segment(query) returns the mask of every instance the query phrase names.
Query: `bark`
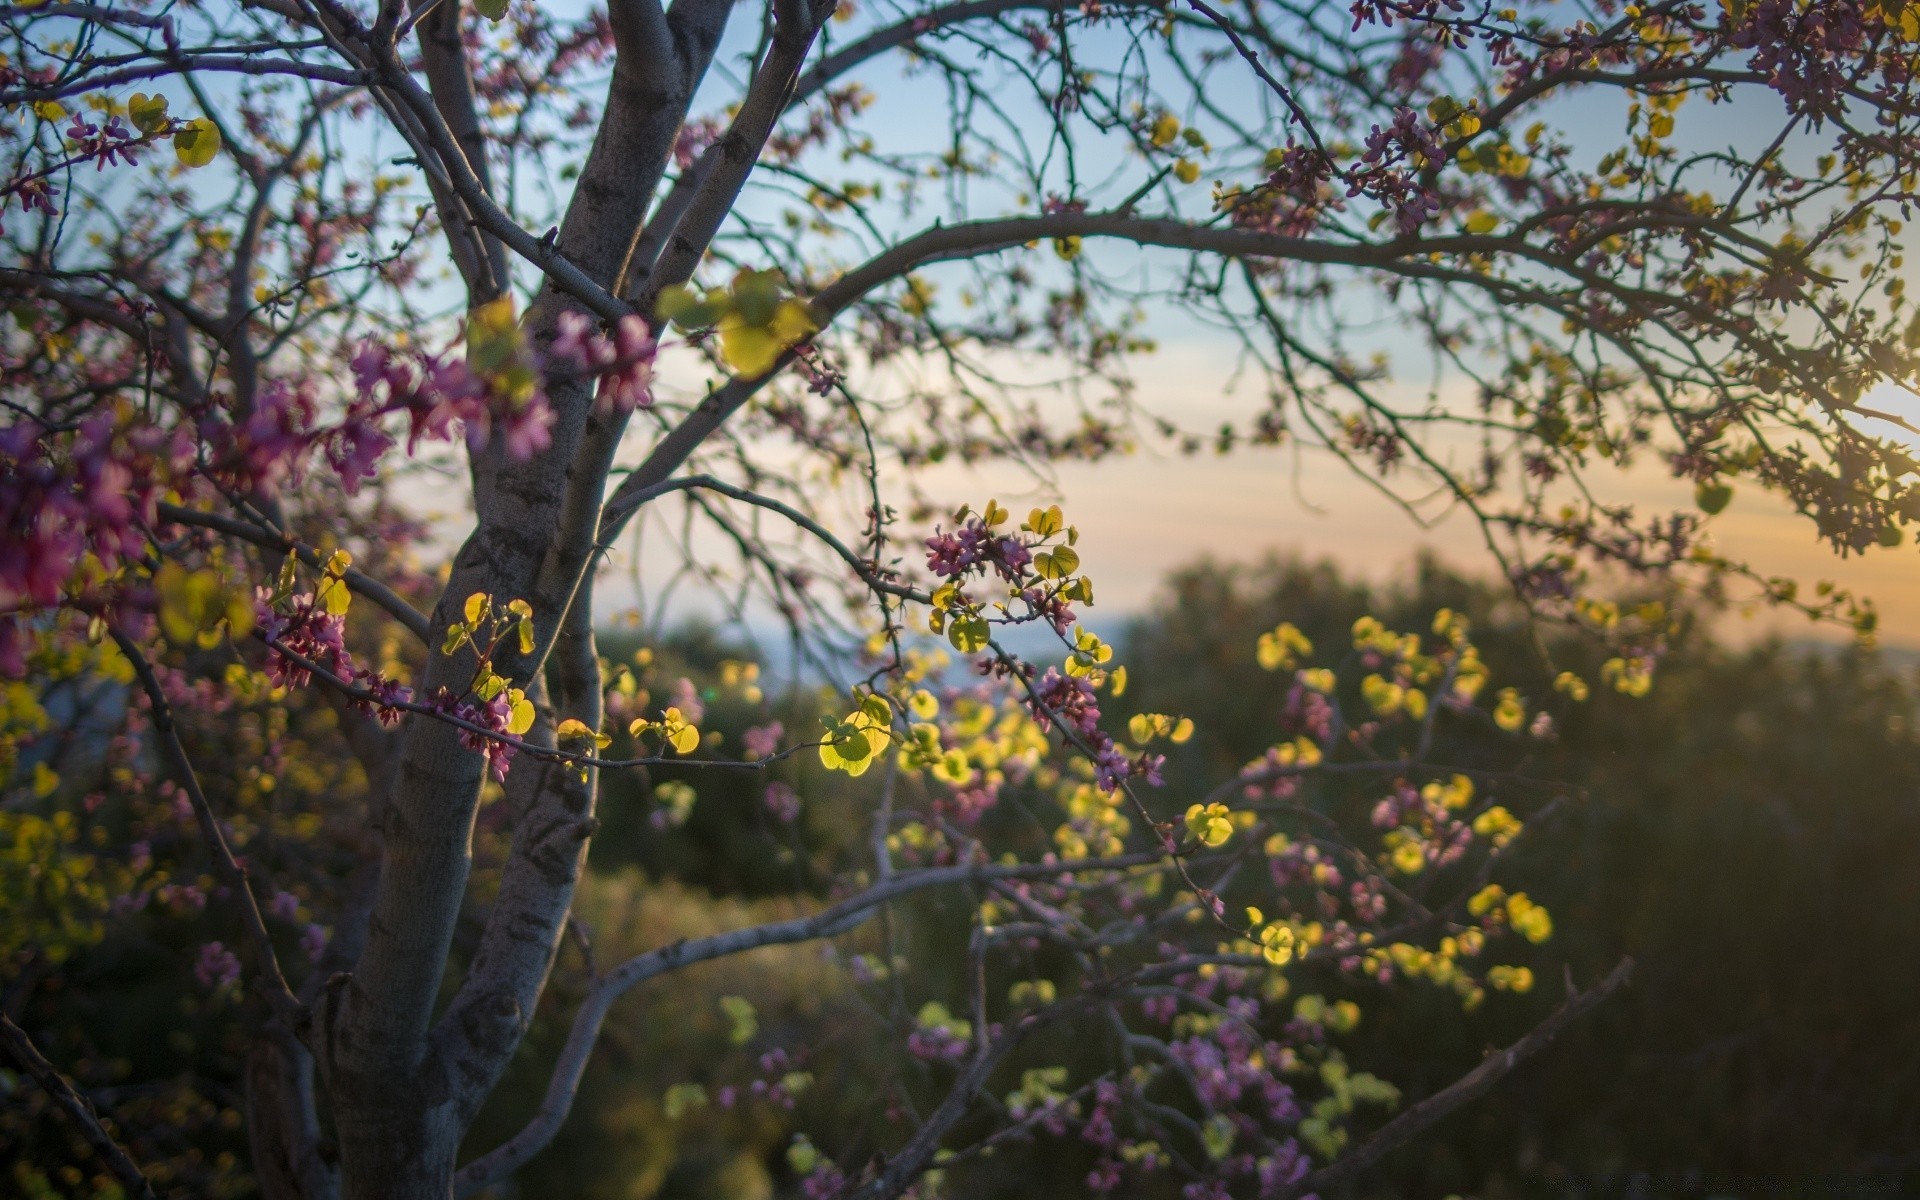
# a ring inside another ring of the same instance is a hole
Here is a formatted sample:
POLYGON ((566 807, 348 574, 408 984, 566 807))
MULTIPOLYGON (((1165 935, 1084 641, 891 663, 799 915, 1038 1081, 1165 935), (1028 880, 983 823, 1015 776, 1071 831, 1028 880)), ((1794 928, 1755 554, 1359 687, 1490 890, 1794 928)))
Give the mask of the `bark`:
POLYGON ((246 1121, 255 1179, 265 1200, 333 1200, 338 1194, 338 1176, 323 1155, 315 1100, 313 1059, 306 1049, 276 1021, 257 1033, 250 1049, 245 1070, 246 1121))
MULTIPOLYGON (((318 1002, 314 1046, 338 1129, 342 1195, 351 1200, 448 1196, 460 1137, 519 1045, 547 978, 590 835, 597 779, 523 762, 508 780, 519 819, 500 894, 467 977, 441 1019, 434 1019, 471 867, 471 839, 485 761, 442 722, 414 718, 404 726, 394 784, 375 814, 383 856, 363 950, 350 974, 335 976, 318 1002)), ((568 716, 599 724, 599 680, 585 595, 606 479, 624 422, 599 414, 589 387, 559 382, 548 388, 555 416, 550 450, 525 463, 512 462, 496 447, 473 462, 477 521, 429 623, 427 644, 435 647, 472 592, 533 602, 539 646, 553 645, 543 729, 568 716)), ((655 0, 624 0, 611 7, 618 55, 603 119, 554 247, 598 288, 616 290, 694 92, 725 26, 725 0, 684 0, 663 14, 655 0)), ((447 121, 429 141, 461 149, 448 154, 448 173, 479 189, 471 207, 485 213, 483 162, 460 129, 462 71, 442 69, 434 81, 435 106, 447 121)), ((466 652, 431 656, 420 691, 464 690, 475 663, 466 652)), ((537 340, 551 338, 560 314, 579 303, 549 284, 527 312, 526 329, 537 340)), ((494 662, 495 669, 529 686, 539 655, 494 662)))

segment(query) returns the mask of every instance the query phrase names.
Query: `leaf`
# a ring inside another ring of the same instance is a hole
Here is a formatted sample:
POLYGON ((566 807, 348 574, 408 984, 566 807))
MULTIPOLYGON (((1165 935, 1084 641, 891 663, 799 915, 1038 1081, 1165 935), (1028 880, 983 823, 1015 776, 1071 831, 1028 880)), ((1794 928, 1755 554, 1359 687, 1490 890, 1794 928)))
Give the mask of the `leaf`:
POLYGON ((729 310, 723 300, 699 297, 685 285, 674 285, 663 289, 656 303, 655 311, 658 316, 684 330, 709 327, 729 310))
POLYGON ((463 612, 466 622, 471 625, 476 625, 483 620, 490 610, 491 602, 489 595, 483 592, 475 592, 468 597, 465 603, 463 612))
POLYGON ((1697 506, 1708 515, 1716 515, 1727 508, 1733 496, 1733 487, 1720 481, 1698 483, 1695 490, 1695 498, 1697 506))
POLYGON ((700 732, 692 725, 682 725, 668 734, 668 741, 675 751, 682 755, 691 755, 700 743, 700 732))
POLYGON ((468 318, 466 336, 469 366, 477 374, 488 377, 498 374, 519 358, 523 345, 523 339, 516 316, 512 296, 504 295, 471 311, 468 318))
POLYGON ((316 597, 325 612, 333 616, 342 616, 349 610, 352 594, 350 590, 342 580, 334 576, 326 576, 318 585, 316 597))
POLYGON ((508 692, 510 704, 509 715, 505 731, 512 736, 522 736, 530 730, 535 718, 535 707, 520 689, 513 689, 508 692))
POLYGON ((976 653, 987 645, 990 635, 990 627, 985 619, 975 616, 956 619, 948 628, 948 639, 953 646, 962 653, 969 654, 976 653))
POLYGON ((808 305, 801 300, 790 298, 781 302, 775 313, 771 323, 771 329, 775 337, 785 345, 796 344, 819 331, 819 324, 808 305))
POLYGON ((187 167, 196 168, 208 165, 214 160, 221 147, 221 137, 217 126, 207 117, 198 117, 175 129, 173 142, 178 160, 187 167))
POLYGON ((127 105, 129 117, 134 126, 144 134, 155 134, 166 128, 169 123, 168 100, 163 96, 136 92, 129 99, 127 105))
POLYGON ((1048 537, 1059 531, 1064 523, 1062 511, 1057 504, 1045 510, 1036 507, 1032 509, 1025 524, 1025 528, 1040 537, 1048 537))
POLYGON ((719 1005, 730 1023, 729 1039, 735 1045, 743 1045, 754 1037, 758 1029, 757 1014, 754 1005, 744 997, 729 995, 720 998, 719 1005))
POLYGON ((728 365, 744 377, 758 377, 773 367, 784 348, 777 337, 767 327, 748 324, 736 314, 730 314, 721 320, 719 328, 722 356, 728 365))
POLYGON ((1035 556, 1034 565, 1037 572, 1045 579, 1061 579, 1071 575, 1080 566, 1081 560, 1076 550, 1066 546, 1061 546, 1050 552, 1043 552, 1035 556))
POLYGON ((509 7, 508 0, 475 0, 475 10, 482 16, 491 21, 496 23, 505 17, 509 7))
POLYGON ((1481 235, 1493 232, 1499 226, 1499 218, 1493 213, 1482 210, 1473 213, 1466 218, 1465 227, 1470 234, 1481 235))

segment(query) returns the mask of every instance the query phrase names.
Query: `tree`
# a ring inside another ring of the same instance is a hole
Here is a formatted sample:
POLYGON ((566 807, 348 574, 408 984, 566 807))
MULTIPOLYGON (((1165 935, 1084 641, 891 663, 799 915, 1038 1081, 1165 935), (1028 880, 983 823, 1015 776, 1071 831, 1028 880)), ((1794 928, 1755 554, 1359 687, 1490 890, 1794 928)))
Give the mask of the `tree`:
MULTIPOLYGON (((1580 785, 1576 801, 1530 829, 1528 850, 1503 877, 1554 912, 1559 932, 1530 962, 1536 971, 1562 962, 1584 979, 1630 953, 1637 965, 1631 989, 1556 1043, 1551 1054, 1387 1164, 1370 1178, 1373 1195, 1548 1193, 1762 1194, 1879 1197, 1914 1190, 1899 1107, 1913 1054, 1920 1027, 1904 1004, 1918 973, 1875 952, 1915 937, 1914 869, 1920 776, 1912 757, 1914 682, 1910 655, 1775 643, 1726 645, 1731 615, 1689 599, 1653 691, 1639 699, 1603 694, 1571 713, 1532 762, 1534 773, 1580 785), (1773 947, 1800 946, 1787 970, 1773 947)), ((1122 704, 1190 713, 1199 732, 1165 768, 1171 787, 1208 779, 1265 746, 1259 715, 1284 704, 1284 681, 1243 662, 1239 649, 1285 614, 1316 640, 1333 639, 1366 612, 1402 626, 1441 606, 1472 615, 1477 643, 1496 673, 1524 672, 1543 631, 1568 667, 1593 671, 1592 646, 1532 622, 1497 581, 1466 579, 1426 559, 1384 588, 1360 585, 1327 567, 1275 558, 1259 564, 1200 564, 1170 576, 1157 604, 1122 641, 1136 684, 1122 704)), ((1445 1079, 1515 1032, 1518 1006, 1489 1006, 1465 1020, 1416 994, 1371 1009, 1362 1066, 1414 1086, 1413 1071, 1445 1079)), ((1345 802, 1367 803, 1364 783, 1345 802)))
MULTIPOLYGON (((983 1, 899 9, 781 0, 738 22, 725 0, 626 0, 577 16, 526 6, 263 0, 189 8, 44 4, 6 12, 8 373, 0 655, 11 689, 10 907, 23 914, 16 1004, 107 933, 114 892, 229 922, 191 961, 208 987, 245 979, 260 1019, 245 1064, 252 1170, 268 1195, 447 1196, 497 1181, 552 1137, 611 999, 659 973, 766 944, 850 934, 899 896, 946 885, 976 897, 970 980, 890 1028, 945 1076, 931 1099, 895 1088, 902 1132, 794 1148, 809 1191, 892 1196, 1005 1137, 1069 1126, 1102 1151, 1089 1185, 1111 1188, 1125 1170, 1183 1176, 1193 1195, 1331 1187, 1478 1090, 1623 978, 1618 972, 1473 1074, 1366 1133, 1394 1089, 1344 1067, 1345 1006, 1282 1003, 1290 971, 1422 976, 1473 998, 1532 979, 1477 954, 1489 933, 1548 934, 1546 913, 1485 879, 1518 822, 1487 790, 1507 769, 1438 767, 1434 730, 1476 720, 1518 740, 1545 726, 1516 690, 1474 706, 1486 678, 1462 624, 1443 613, 1427 635, 1362 625, 1328 671, 1285 625, 1261 642, 1263 663, 1299 674, 1269 757, 1204 797, 1152 798, 1157 740, 1184 736, 1177 714, 1110 731, 1098 708, 1125 680, 1077 613, 1094 595, 1059 511, 962 510, 903 562, 901 521, 879 477, 952 457, 1105 458, 1146 435, 1194 449, 1297 438, 1340 453, 1419 513, 1435 490, 1479 519, 1522 596, 1615 640, 1603 681, 1631 693, 1649 684, 1667 614, 1608 605, 1585 584, 1592 563, 1752 577, 1767 597, 1871 628, 1870 608, 1716 558, 1697 512, 1644 515, 1604 500, 1593 468, 1661 458, 1716 512, 1738 478, 1783 493, 1844 551, 1894 543, 1915 516, 1914 468, 1866 397, 1913 374, 1897 269, 1914 159, 1911 12, 1850 2, 1493 8, 1370 0, 1341 13, 1307 6, 983 1), (686 762, 761 772, 804 751, 851 778, 883 759, 871 859, 839 863, 814 912, 646 952, 597 976, 540 1112, 521 1134, 456 1168, 462 1134, 513 1058, 562 943, 604 773, 686 762), (595 648, 595 581, 631 522, 675 502, 719 533, 776 608, 853 685, 816 734, 712 747, 688 703, 658 704, 595 648), (1226 327, 1270 395, 1261 412, 1206 435, 1139 410, 1126 372, 1175 312, 1226 327), (1308 769, 1380 775, 1385 846, 1341 851, 1291 790, 1308 769), (1023 1041, 1062 1021, 1111 1029, 1118 1061, 1076 1078, 1036 1065, 1006 1104, 975 1103, 1023 1041), (410 493, 465 477, 474 521, 442 575, 414 566, 410 493), (1436 367, 1429 398, 1400 400, 1372 314, 1420 336, 1436 367), (979 665, 985 693, 933 678, 909 618, 979 665), (1059 635, 1044 672, 1004 646, 1013 623, 1059 635), (824 596, 822 565, 866 599, 850 620, 824 596), (1016 792, 1040 826, 975 826, 1016 792), (943 112, 917 128, 867 104, 905 69, 887 109, 943 112), (1005 1001, 984 982, 1059 955, 1005 1001), (286 968, 292 924, 309 923, 310 970, 286 968), (1711 113, 1765 126, 1719 146, 1711 113), (843 479, 865 513, 835 534, 843 479), (636 412, 644 455, 615 474, 636 412), (1621 143, 1594 154, 1595 110, 1621 143), (472 878, 492 838, 498 877, 472 878), (847 620, 876 640, 850 653, 847 620)), ((14 1038, 37 1078, 51 1061, 14 1038)))

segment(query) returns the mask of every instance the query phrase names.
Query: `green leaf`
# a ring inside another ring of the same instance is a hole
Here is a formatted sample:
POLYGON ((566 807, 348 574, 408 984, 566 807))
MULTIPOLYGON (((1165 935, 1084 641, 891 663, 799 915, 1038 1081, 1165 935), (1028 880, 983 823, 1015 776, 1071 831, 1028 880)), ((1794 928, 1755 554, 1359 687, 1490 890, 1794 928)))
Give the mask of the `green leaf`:
POLYGON ((475 9, 482 16, 496 23, 505 17, 509 6, 508 0, 475 0, 475 9))
POLYGON ((183 165, 194 168, 205 166, 211 163, 221 148, 221 137, 218 129, 210 119, 202 117, 186 122, 174 132, 173 141, 177 157, 183 165))
POLYGON ((136 92, 129 98, 127 106, 130 120, 143 134, 156 134, 169 124, 167 97, 136 92))
POLYGON ((978 617, 962 617, 954 621, 948 628, 947 635, 951 644, 962 653, 971 654, 977 652, 987 645, 990 635, 990 627, 985 619, 978 617))
POLYGON ((505 732, 516 737, 526 734, 532 726, 535 716, 535 707, 520 689, 514 689, 509 692, 510 710, 505 732))
POLYGON ((1052 579, 1066 578, 1079 568, 1081 561, 1077 551, 1067 546, 1061 546, 1050 552, 1043 552, 1035 557, 1034 564, 1037 571, 1043 578, 1052 579))

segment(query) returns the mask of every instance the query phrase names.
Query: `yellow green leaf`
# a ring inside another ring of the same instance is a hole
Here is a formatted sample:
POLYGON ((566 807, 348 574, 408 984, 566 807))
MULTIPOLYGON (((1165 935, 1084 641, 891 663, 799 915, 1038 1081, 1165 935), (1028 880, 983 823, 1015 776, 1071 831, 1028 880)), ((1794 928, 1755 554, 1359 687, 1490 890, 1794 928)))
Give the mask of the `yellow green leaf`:
POLYGON ((1063 512, 1057 504, 1045 510, 1036 507, 1032 509, 1025 524, 1026 529, 1040 537, 1049 537, 1058 532, 1064 525, 1063 512))
POLYGON ((736 314, 729 314, 720 320, 719 329, 722 355, 727 364, 740 374, 747 377, 757 377, 772 368, 785 348, 771 330, 763 326, 748 324, 736 314))
POLYGON ((506 295, 473 309, 469 314, 466 335, 469 365, 478 374, 486 378, 502 372, 520 357, 523 341, 511 295, 506 295))
POLYGON ((348 611, 351 601, 351 592, 343 580, 335 576, 330 575, 322 578, 317 588, 316 597, 322 607, 329 615, 342 616, 348 611))
POLYGON ((796 299, 790 298, 781 302, 775 313, 770 326, 774 335, 784 345, 793 345, 819 331, 819 325, 807 303, 796 299))
POLYGON ((211 163, 221 148, 221 137, 217 126, 207 117, 199 117, 185 123, 174 131, 173 140, 177 158, 183 165, 194 168, 205 166, 211 163))
POLYGON ((1076 550, 1069 546, 1061 546, 1035 556, 1034 563, 1036 570, 1044 579, 1061 579, 1071 575, 1081 564, 1081 559, 1076 550))
POLYGON ((985 619, 978 617, 961 617, 952 622, 948 629, 948 638, 951 644, 962 653, 970 654, 977 652, 987 645, 990 635, 990 627, 985 619))
POLYGON ((509 693, 510 709, 506 732, 514 736, 522 736, 531 729, 535 716, 535 707, 520 689, 511 689, 509 693))
POLYGON ((134 126, 144 134, 157 134, 169 124, 167 97, 136 92, 127 101, 128 115, 134 126))

